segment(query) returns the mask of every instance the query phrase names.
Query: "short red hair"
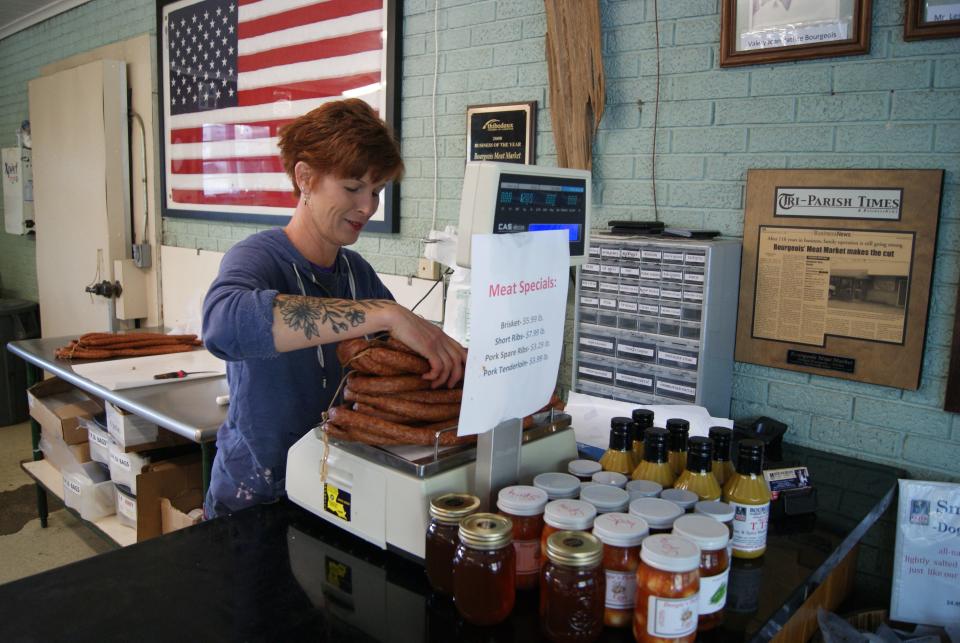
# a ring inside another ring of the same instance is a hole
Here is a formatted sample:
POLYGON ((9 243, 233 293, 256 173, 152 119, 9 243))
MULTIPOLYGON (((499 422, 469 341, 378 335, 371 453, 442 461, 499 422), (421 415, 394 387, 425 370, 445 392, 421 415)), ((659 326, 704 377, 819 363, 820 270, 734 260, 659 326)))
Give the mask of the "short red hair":
POLYGON ((369 104, 359 99, 351 98, 325 103, 281 128, 278 143, 284 168, 293 183, 295 195, 299 198, 301 189, 296 180, 294 169, 298 162, 303 161, 319 174, 331 174, 339 178, 363 178, 369 171, 375 181, 399 180, 404 172, 404 166, 397 141, 389 128, 369 104))

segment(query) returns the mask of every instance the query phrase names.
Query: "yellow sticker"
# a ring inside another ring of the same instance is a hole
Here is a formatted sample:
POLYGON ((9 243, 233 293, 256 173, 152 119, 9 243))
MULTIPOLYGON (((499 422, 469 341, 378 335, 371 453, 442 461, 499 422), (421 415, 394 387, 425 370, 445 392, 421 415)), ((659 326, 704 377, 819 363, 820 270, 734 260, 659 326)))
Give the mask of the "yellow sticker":
POLYGON ((349 492, 340 489, 326 482, 325 487, 325 497, 324 510, 336 516, 345 521, 350 522, 351 518, 351 497, 349 492))

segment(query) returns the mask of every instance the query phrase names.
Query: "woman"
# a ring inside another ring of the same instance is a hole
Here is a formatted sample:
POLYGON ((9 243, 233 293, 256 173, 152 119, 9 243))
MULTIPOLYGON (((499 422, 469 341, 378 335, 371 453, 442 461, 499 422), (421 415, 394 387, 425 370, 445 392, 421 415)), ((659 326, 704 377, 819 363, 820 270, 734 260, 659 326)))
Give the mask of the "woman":
POLYGON ((398 305, 368 263, 358 254, 344 248, 356 242, 364 225, 377 210, 382 189, 388 181, 400 179, 404 169, 398 146, 387 127, 365 102, 352 99, 325 104, 287 125, 280 133, 281 158, 299 202, 287 227, 259 232, 236 244, 223 258, 218 276, 208 290, 203 309, 203 340, 209 351, 227 362, 230 403, 227 420, 218 433, 218 447, 205 504, 207 518, 278 498, 284 491, 286 455, 290 446, 321 420, 340 382, 342 372, 335 353, 336 342, 386 330, 428 359, 432 370, 424 376, 436 386, 452 386, 461 378, 466 357, 464 349, 435 326, 398 305))

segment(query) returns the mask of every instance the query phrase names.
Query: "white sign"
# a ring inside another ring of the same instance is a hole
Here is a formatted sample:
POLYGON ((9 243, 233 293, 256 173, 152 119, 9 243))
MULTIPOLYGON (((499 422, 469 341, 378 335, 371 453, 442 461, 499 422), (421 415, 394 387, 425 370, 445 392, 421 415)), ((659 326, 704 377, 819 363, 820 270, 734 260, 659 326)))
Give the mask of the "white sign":
POLYGON ((890 614, 891 620, 942 626, 960 625, 960 485, 956 484, 907 480, 900 480, 896 543, 890 614))
POLYGON ((769 48, 776 48, 848 40, 848 23, 842 20, 834 22, 821 22, 809 24, 786 25, 766 30, 747 32, 740 34, 740 50, 753 50, 769 48))
POLYGON ((457 435, 470 435, 488 431, 505 420, 525 417, 547 404, 555 388, 562 350, 570 262, 568 234, 564 231, 541 231, 530 233, 473 235, 471 250, 470 346, 464 381, 464 390, 457 435))
POLYGON ((901 217, 902 199, 902 189, 897 189, 778 187, 776 191, 774 216, 801 217, 825 217, 888 220, 898 221, 901 217))

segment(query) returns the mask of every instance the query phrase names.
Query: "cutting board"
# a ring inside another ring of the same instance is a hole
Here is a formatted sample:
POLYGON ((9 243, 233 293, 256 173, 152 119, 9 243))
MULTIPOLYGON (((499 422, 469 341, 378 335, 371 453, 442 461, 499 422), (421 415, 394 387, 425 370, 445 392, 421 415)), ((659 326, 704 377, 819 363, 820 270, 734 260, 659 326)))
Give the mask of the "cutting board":
POLYGON ((208 350, 197 350, 189 352, 131 358, 73 365, 74 372, 110 390, 114 390, 173 383, 202 378, 221 376, 225 374, 225 362, 215 357, 208 350), (209 373, 200 373, 183 378, 161 379, 154 379, 153 375, 179 370, 190 372, 197 371, 213 371, 209 373))

